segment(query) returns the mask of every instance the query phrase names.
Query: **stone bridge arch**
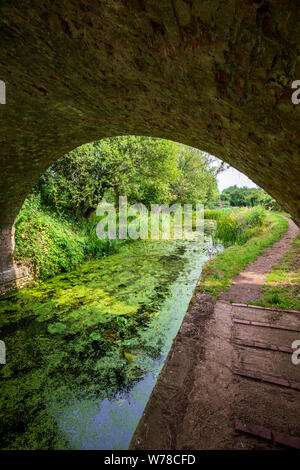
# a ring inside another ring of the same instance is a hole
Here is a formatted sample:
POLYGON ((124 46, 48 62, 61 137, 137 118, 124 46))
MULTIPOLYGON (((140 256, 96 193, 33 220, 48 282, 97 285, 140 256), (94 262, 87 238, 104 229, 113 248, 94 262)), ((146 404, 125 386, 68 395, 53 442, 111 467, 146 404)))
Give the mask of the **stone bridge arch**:
POLYGON ((121 134, 136 134, 163 137, 197 147, 221 158, 243 172, 277 199, 286 210, 300 223, 298 130, 300 118, 300 107, 291 102, 292 82, 300 77, 300 11, 295 2, 283 0, 163 0, 159 1, 149 0, 68 0, 51 2, 44 0, 2 0, 0 8, 1 37, 0 46, 0 78, 6 84, 6 104, 0 104, 0 187, 0 273, 7 272, 13 249, 13 223, 25 198, 32 186, 49 165, 68 151, 88 141, 121 134))

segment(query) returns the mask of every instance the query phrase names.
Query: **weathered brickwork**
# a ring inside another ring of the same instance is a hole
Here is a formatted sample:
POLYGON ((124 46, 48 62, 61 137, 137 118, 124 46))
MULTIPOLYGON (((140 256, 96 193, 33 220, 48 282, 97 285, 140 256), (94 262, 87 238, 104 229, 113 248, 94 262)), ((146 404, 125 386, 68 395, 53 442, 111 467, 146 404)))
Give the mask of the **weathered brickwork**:
POLYGON ((20 289, 29 285, 34 281, 34 271, 31 265, 27 263, 21 263, 11 262, 9 268, 6 269, 0 272, 0 297, 6 295, 11 292, 17 289, 20 289))

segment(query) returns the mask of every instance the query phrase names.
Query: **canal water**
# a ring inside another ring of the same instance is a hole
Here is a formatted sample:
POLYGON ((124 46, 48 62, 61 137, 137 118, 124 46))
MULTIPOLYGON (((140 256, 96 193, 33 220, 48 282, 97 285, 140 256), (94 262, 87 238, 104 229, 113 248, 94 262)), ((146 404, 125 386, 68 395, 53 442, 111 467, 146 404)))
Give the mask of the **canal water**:
POLYGON ((210 236, 206 235, 193 241, 135 241, 122 246, 119 252, 98 260, 87 262, 74 271, 62 274, 0 300, 0 339, 6 342, 6 365, 0 365, 0 448, 8 449, 126 449, 141 416, 175 336, 180 326, 203 266, 209 257, 212 241, 210 236))

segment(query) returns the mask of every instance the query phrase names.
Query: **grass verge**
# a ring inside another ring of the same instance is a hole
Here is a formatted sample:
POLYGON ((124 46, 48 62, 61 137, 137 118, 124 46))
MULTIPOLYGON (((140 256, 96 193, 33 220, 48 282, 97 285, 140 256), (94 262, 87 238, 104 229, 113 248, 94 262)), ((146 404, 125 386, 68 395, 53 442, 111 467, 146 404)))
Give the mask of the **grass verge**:
POLYGON ((220 293, 227 290, 233 282, 233 278, 241 272, 249 263, 253 261, 265 251, 265 249, 273 245, 288 230, 288 222, 281 217, 271 213, 267 213, 263 225, 255 232, 251 238, 241 245, 234 245, 228 248, 211 260, 204 266, 198 288, 199 291, 209 293, 218 299, 220 297, 220 293))
POLYGON ((266 278, 266 282, 263 288, 263 296, 261 301, 257 305, 287 309, 293 309, 300 310, 300 235, 293 241, 291 248, 284 256, 281 262, 280 262, 274 266, 266 278))

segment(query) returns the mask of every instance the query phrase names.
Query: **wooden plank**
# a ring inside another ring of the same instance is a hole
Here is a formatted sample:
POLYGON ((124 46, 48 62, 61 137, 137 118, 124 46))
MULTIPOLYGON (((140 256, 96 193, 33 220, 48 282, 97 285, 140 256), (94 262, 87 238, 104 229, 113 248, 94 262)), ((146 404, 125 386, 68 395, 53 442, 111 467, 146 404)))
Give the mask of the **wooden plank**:
POLYGON ((297 333, 300 333, 300 330, 293 328, 280 325, 277 325, 269 323, 264 322, 260 322, 249 320, 248 320, 233 318, 233 322, 235 323, 253 326, 261 327, 265 327, 270 328, 283 330, 288 331, 293 331, 297 333))
POLYGON ((235 430, 253 435, 267 440, 272 441, 272 435, 271 431, 264 427, 260 425, 257 425, 252 423, 248 423, 240 422, 242 421, 236 419, 235 422, 235 430))
POLYGON ((269 441, 273 441, 278 444, 288 447, 296 449, 300 449, 300 438, 292 436, 288 434, 271 430, 263 426, 252 423, 245 423, 237 419, 235 421, 235 430, 256 436, 257 437, 265 439, 269 441))
POLYGON ((265 343, 258 341, 243 340, 238 338, 234 338, 232 343, 234 343, 241 346, 257 348, 268 350, 276 351, 290 354, 293 353, 293 349, 285 346, 280 346, 272 344, 265 343))
POLYGON ((290 382, 284 378, 272 376, 267 374, 262 373, 248 370, 244 369, 234 368, 233 371, 234 374, 239 375, 243 377, 250 378, 260 381, 270 383, 299 391, 300 391, 300 383, 299 383, 292 381, 290 382))
POLYGON ((276 308, 259 306, 250 304, 238 303, 231 303, 232 306, 249 308, 265 310, 278 312, 289 313, 293 313, 300 314, 300 311, 296 310, 286 309, 280 309, 276 308))

